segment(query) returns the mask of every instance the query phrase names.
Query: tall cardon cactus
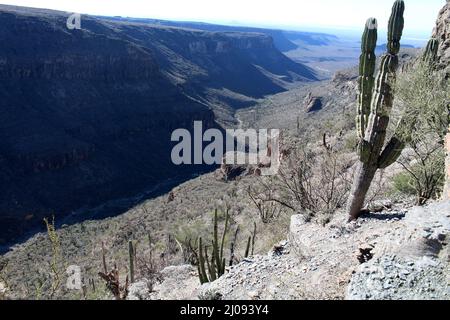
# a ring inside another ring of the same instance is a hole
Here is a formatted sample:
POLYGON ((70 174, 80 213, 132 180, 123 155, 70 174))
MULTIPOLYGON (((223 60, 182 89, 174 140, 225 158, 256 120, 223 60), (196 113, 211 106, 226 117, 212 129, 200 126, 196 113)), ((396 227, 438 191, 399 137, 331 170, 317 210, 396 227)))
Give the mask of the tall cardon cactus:
POLYGON ((387 51, 380 59, 380 68, 375 79, 374 77, 376 60, 375 52, 377 37, 377 19, 371 18, 367 21, 362 40, 362 53, 360 59, 359 95, 358 110, 356 120, 357 132, 359 139, 358 153, 359 161, 347 207, 350 220, 358 219, 371 183, 378 169, 386 168, 397 160, 405 144, 403 137, 394 135, 385 147, 386 132, 389 122, 389 116, 393 106, 393 90, 396 79, 396 72, 399 64, 398 55, 400 48, 400 42, 404 26, 404 15, 405 5, 403 0, 398 0, 394 3, 389 21, 387 51))

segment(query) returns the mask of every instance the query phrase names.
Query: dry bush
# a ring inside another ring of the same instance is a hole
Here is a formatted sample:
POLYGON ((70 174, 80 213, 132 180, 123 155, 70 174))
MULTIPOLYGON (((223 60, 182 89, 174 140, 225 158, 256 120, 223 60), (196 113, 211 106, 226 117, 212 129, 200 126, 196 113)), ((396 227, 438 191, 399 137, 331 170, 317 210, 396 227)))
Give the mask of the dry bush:
POLYGON ((350 162, 345 159, 345 155, 340 150, 336 150, 324 140, 323 147, 312 148, 307 144, 296 152, 292 152, 276 176, 268 178, 262 177, 258 186, 252 188, 249 194, 260 214, 267 220, 279 216, 280 206, 304 214, 309 218, 316 218, 323 223, 327 223, 334 212, 344 206, 351 186, 350 162))
POLYGON ((249 186, 247 190, 247 194, 256 208, 258 212, 259 217, 264 224, 269 223, 275 220, 279 217, 282 212, 284 206, 288 207, 292 209, 289 205, 276 197, 276 192, 271 184, 267 183, 261 179, 260 184, 260 188, 249 186))
POLYGON ((148 288, 150 292, 153 291, 154 286, 157 282, 161 280, 160 270, 161 270, 166 266, 162 261, 158 259, 158 255, 156 254, 155 245, 150 235, 148 235, 148 250, 144 251, 140 254, 138 254, 138 242, 135 246, 135 250, 136 270, 136 277, 139 279, 146 279, 148 288))
POLYGON ((125 283, 121 284, 120 280, 120 276, 119 269, 115 263, 113 269, 109 271, 107 263, 105 246, 102 241, 102 261, 103 267, 102 265, 103 270, 100 272, 98 272, 98 276, 105 281, 106 287, 116 300, 124 300, 128 297, 129 281, 128 275, 126 276, 125 283))
POLYGON ((198 257, 197 253, 198 243, 198 238, 193 239, 188 237, 187 237, 183 239, 185 240, 177 240, 178 243, 181 248, 183 263, 185 263, 196 266, 198 263, 198 257))
POLYGON ((405 179, 401 180, 405 185, 400 186, 400 179, 396 176, 396 186, 399 191, 405 192, 406 188, 413 191, 416 197, 416 205, 424 205, 431 199, 437 199, 442 192, 445 176, 445 153, 441 144, 431 141, 427 143, 423 142, 412 144, 411 155, 403 155, 398 161, 409 176, 405 179))
POLYGON ((116 300, 126 300, 126 299, 128 295, 129 283, 128 276, 126 276, 125 284, 121 285, 120 280, 120 276, 119 271, 116 265, 115 265, 112 271, 111 271, 107 273, 99 272, 99 276, 106 282, 106 285, 109 290, 112 294, 116 300))

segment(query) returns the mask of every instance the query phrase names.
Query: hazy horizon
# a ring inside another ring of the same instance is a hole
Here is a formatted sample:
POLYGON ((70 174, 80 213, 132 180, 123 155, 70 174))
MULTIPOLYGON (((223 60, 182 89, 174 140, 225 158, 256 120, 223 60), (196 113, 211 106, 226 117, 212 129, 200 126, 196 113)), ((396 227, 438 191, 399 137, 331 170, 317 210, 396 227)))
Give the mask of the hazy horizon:
MULTIPOLYGON (((242 1, 238 0, 219 1, 197 0, 186 1, 180 0, 167 0, 162 2, 139 0, 130 0, 126 1, 114 0, 105 1, 95 0, 0 0, 2 4, 50 9, 96 15, 162 19, 167 20, 190 21, 256 27, 260 27, 323 32, 339 32, 359 34, 367 18, 375 17, 379 20, 380 30, 385 31, 393 0, 379 0, 375 2, 366 0, 342 0, 338 2, 331 0, 317 0, 313 2, 304 0, 283 0, 273 1, 261 0, 257 1, 253 0, 242 1)), ((429 37, 434 26, 439 9, 445 4, 445 0, 405 0, 406 5, 405 18, 405 40, 412 40, 423 41, 429 37)))

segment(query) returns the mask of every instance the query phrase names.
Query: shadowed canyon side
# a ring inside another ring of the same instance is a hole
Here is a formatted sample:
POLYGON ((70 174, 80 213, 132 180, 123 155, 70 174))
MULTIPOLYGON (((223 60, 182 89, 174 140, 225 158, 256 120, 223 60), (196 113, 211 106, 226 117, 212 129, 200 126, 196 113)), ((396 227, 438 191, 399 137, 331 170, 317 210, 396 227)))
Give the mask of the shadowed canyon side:
POLYGON ((142 190, 172 178, 186 179, 193 174, 211 169, 203 166, 175 167, 170 160, 170 135, 175 128, 192 128, 193 120, 202 120, 205 127, 218 127, 217 105, 231 110, 269 94, 281 92, 294 82, 315 80, 314 74, 309 68, 291 61, 275 48, 269 36, 258 34, 230 33, 214 33, 115 21, 83 16, 81 30, 68 30, 65 23, 69 14, 53 11, 0 5, 0 144, 0 245, 15 240, 26 232, 42 224, 42 217, 55 214, 57 220, 80 207, 95 206, 110 200, 134 195, 142 190))

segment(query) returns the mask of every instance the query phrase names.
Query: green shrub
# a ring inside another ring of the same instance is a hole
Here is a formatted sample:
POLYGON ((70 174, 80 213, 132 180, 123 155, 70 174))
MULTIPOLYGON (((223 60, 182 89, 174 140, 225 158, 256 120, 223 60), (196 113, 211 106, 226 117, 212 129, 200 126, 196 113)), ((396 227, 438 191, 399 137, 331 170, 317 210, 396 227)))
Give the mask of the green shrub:
POLYGON ((406 195, 415 195, 416 192, 414 187, 414 183, 413 179, 409 173, 405 172, 402 172, 393 177, 393 186, 395 191, 406 195))
POLYGON ((345 137, 345 150, 351 151, 355 151, 357 147, 359 141, 357 136, 355 132, 353 131, 345 137))

